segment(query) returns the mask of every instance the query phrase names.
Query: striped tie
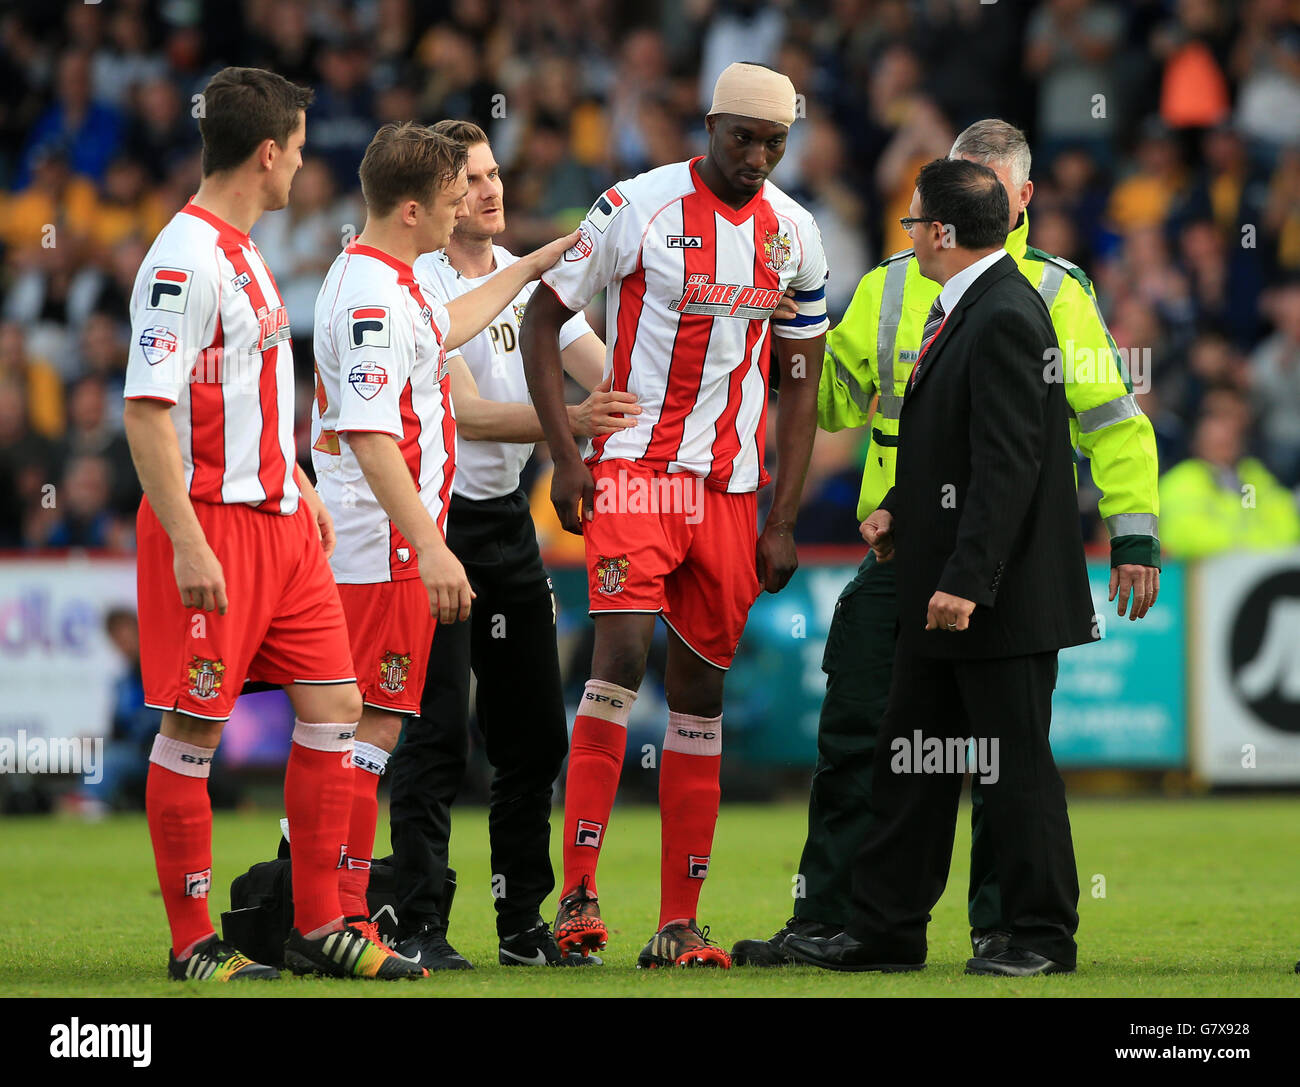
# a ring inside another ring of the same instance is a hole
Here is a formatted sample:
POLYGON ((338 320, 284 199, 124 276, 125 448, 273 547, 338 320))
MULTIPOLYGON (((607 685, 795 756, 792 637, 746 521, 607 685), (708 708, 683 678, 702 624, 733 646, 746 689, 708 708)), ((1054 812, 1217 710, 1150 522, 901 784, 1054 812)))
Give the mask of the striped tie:
POLYGON ((927 315, 923 330, 923 338, 917 361, 909 378, 908 385, 909 390, 915 381, 919 372, 921 361, 941 327, 946 317, 940 298, 936 297, 927 315))

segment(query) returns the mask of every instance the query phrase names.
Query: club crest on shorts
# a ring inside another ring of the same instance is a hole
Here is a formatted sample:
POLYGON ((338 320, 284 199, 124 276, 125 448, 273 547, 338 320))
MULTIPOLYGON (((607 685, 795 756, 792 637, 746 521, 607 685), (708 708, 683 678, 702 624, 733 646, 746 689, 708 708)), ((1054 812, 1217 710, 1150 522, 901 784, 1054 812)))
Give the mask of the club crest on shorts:
POLYGON ((612 557, 601 556, 596 564, 595 571, 599 591, 607 595, 612 595, 623 591, 630 562, 626 554, 612 557))
POLYGON ((574 846, 586 846, 594 848, 599 848, 603 834, 604 824, 599 822, 579 819, 577 823, 574 846))
POLYGON ((699 856, 695 855, 688 855, 688 873, 689 878, 704 880, 707 877, 710 860, 710 855, 699 856))
POLYGON ((767 265, 773 272, 780 272, 791 257, 791 242, 788 233, 781 233, 774 231, 767 234, 764 241, 764 251, 767 265))
POLYGON ((411 662, 411 656, 390 652, 384 655, 379 664, 380 686, 383 690, 393 693, 401 693, 405 688, 411 662))
POLYGON ((216 698, 220 692, 226 667, 220 659, 211 659, 201 658, 195 655, 191 657, 187 670, 190 683, 189 692, 191 696, 203 700, 210 700, 216 698))

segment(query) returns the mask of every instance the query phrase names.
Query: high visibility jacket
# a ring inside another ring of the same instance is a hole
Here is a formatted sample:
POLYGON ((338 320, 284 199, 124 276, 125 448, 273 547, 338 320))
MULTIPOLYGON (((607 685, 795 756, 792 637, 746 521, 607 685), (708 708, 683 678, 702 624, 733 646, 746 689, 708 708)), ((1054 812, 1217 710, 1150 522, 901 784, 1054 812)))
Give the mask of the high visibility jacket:
POLYGON ((1200 459, 1185 460, 1166 473, 1159 486, 1164 507, 1164 542, 1171 555, 1181 558, 1198 558, 1227 551, 1284 548, 1300 543, 1300 517, 1295 498, 1255 458, 1247 458, 1238 463, 1232 486, 1222 483, 1211 465, 1200 459))
MULTIPOLYGON (((1160 566, 1158 465, 1154 431, 1134 398, 1128 369, 1107 328, 1088 277, 1073 263, 1027 246, 1028 216, 1024 214, 1006 240, 1006 249, 1046 303, 1058 337, 1060 357, 1045 360, 1045 379, 1064 380, 1071 413, 1069 428, 1074 449, 1090 459, 1092 479, 1101 493, 1099 509, 1110 536, 1112 562, 1160 566)), ((862 278, 841 323, 829 332, 818 397, 819 426, 829 431, 872 425, 857 513, 860 521, 875 509, 894 482, 901 406, 908 378, 916 362, 926 315, 942 286, 922 276, 910 249, 891 256, 862 278)))

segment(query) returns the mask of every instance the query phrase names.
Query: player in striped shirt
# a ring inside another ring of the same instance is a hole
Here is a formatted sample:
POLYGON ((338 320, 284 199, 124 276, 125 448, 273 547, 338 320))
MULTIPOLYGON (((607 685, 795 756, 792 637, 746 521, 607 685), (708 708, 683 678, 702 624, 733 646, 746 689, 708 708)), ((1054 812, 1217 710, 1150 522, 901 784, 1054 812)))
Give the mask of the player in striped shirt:
POLYGON ((284 685, 296 716, 285 781, 285 807, 292 827, 294 927, 284 957, 293 972, 386 978, 424 976, 424 971, 343 924, 337 873, 351 806, 348 757, 361 709, 339 598, 327 561, 335 539, 330 516, 295 463, 293 433, 294 382, 288 318, 277 285, 247 233, 263 211, 285 207, 305 139, 305 111, 313 93, 261 69, 228 68, 214 75, 202 95, 203 178, 198 192, 158 235, 138 273, 131 301, 132 336, 125 386, 125 429, 145 495, 138 516, 138 587, 142 666, 146 703, 165 712, 150 758, 146 806, 161 891, 172 935, 169 976, 189 980, 277 978, 278 970, 249 960, 216 935, 206 905, 212 882, 209 770, 225 722, 246 679, 284 685))
POLYGON ((639 965, 731 965, 725 951, 705 939, 696 920, 699 893, 708 870, 718 808, 723 680, 758 591, 779 592, 797 567, 793 528, 816 425, 816 393, 827 321, 824 301, 825 259, 817 226, 807 212, 766 180, 782 156, 797 100, 790 79, 760 65, 733 64, 719 78, 707 123, 710 144, 704 157, 655 169, 611 188, 597 200, 580 227, 578 243, 545 275, 527 310, 521 334, 528 384, 556 462, 551 495, 565 529, 584 535, 596 639, 591 675, 573 731, 565 802, 564 891, 555 932, 561 947, 587 951, 604 946, 606 930, 597 905, 595 873, 621 769, 628 717, 642 679, 656 615, 662 615, 670 630, 666 691, 670 714, 660 766, 662 843, 660 929, 640 955, 639 965), (636 426, 598 439, 585 465, 566 428, 556 336, 563 321, 607 287, 607 366, 614 390, 634 392, 644 410, 636 426), (768 482, 762 466, 771 336, 774 332, 782 403, 777 423, 779 476, 764 532, 756 533, 756 489, 768 482), (794 317, 771 319, 785 291, 793 287, 798 310, 794 317))
POLYGON ((336 258, 318 296, 315 313, 316 395, 313 417, 313 458, 321 495, 336 520, 338 540, 333 559, 364 704, 354 749, 352 814, 341 886, 345 915, 373 939, 379 938, 365 901, 377 820, 377 785, 400 735, 403 715, 418 713, 434 626, 467 620, 474 595, 462 566, 445 542, 445 522, 456 465, 456 430, 446 352, 479 335, 524 286, 554 262, 574 238, 563 238, 517 261, 481 287, 444 305, 418 282, 412 267, 419 254, 445 247, 457 219, 465 214, 467 148, 423 126, 411 122, 383 125, 368 146, 359 171, 368 216, 363 233, 336 258))

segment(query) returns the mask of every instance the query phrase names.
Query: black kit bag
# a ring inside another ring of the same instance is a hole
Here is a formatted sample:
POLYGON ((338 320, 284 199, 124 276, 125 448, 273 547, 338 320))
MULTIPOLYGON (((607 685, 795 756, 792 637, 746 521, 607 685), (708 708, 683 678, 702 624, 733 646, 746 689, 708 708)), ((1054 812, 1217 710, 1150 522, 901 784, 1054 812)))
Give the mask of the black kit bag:
MULTIPOLYGON (((221 915, 223 938, 255 962, 282 967, 285 941, 293 927, 292 875, 289 842, 282 837, 276 859, 255 864, 245 873, 235 878, 231 885, 231 909, 221 915)), ((391 856, 372 861, 366 904, 383 940, 391 948, 398 942, 395 872, 391 856)), ((441 917, 446 921, 455 891, 456 872, 448 869, 441 917)))

